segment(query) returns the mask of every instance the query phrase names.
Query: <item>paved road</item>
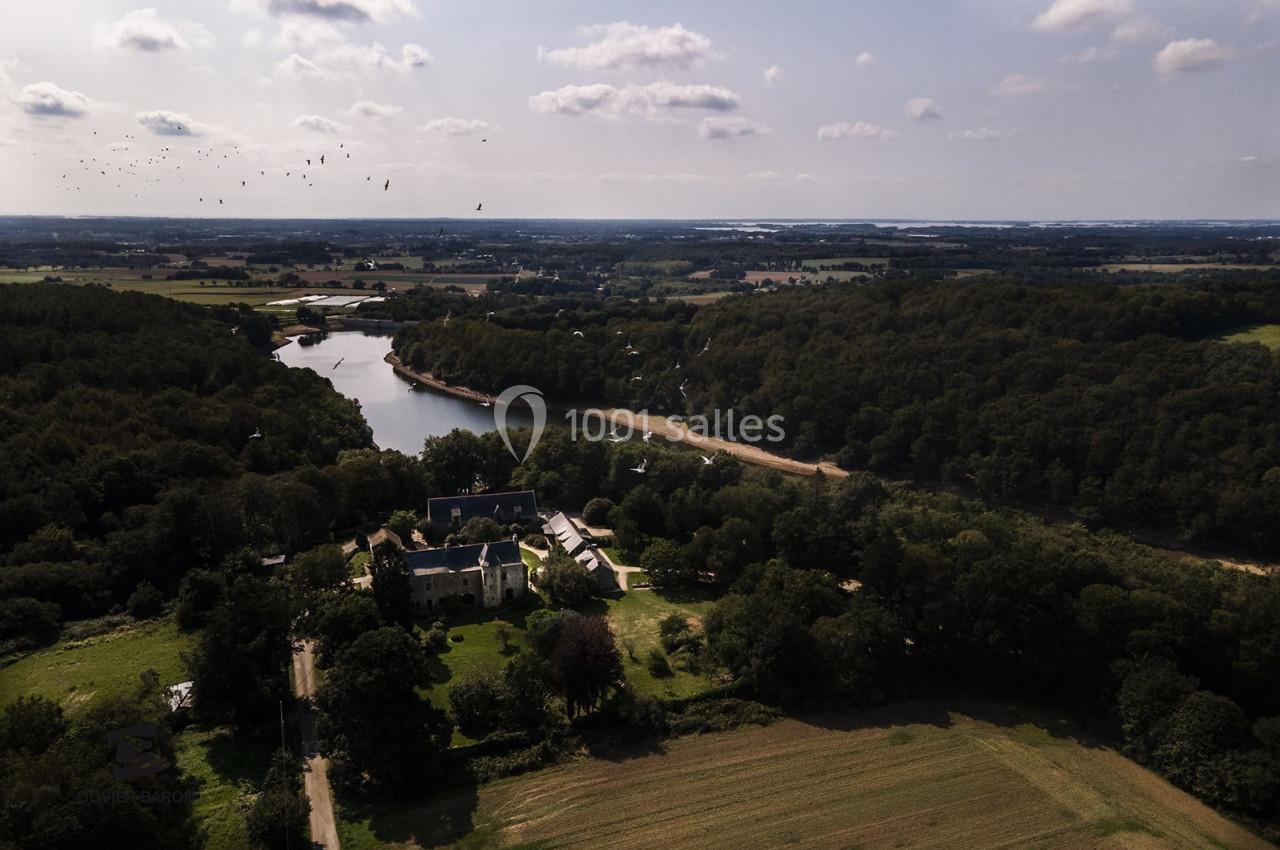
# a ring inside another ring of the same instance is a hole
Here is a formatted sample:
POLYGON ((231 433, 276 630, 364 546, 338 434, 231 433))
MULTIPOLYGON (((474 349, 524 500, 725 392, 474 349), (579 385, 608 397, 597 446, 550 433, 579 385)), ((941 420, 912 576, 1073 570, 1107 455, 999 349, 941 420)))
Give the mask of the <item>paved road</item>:
POLYGON ((328 762, 317 753, 313 731, 314 718, 311 703, 315 690, 314 661, 314 648, 312 642, 306 641, 293 657, 293 663, 299 728, 306 765, 304 776, 304 787, 310 801, 310 831, 313 847, 328 850, 339 850, 331 790, 327 775, 328 762))

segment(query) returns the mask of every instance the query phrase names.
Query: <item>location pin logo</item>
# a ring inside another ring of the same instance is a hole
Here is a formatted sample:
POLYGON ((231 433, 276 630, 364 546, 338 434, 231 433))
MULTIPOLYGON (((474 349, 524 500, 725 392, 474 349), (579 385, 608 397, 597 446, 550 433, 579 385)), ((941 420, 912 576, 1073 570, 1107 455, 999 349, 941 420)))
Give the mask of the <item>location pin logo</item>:
POLYGON ((506 388, 496 399, 493 410, 495 427, 508 450, 522 465, 531 454, 539 441, 546 424, 546 405, 541 391, 534 387, 526 385, 517 385, 506 388), (515 450, 507 428, 507 413, 511 404, 523 398, 532 412, 533 424, 531 438, 523 457, 515 450))

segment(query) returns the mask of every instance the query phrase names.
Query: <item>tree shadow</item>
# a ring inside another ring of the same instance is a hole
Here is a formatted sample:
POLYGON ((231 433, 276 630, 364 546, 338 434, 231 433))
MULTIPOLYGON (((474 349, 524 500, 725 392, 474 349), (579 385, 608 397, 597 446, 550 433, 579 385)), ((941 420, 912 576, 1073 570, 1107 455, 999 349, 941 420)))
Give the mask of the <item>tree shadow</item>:
POLYGON ((955 726, 957 717, 966 718, 1006 730, 1012 738, 1034 746, 1052 741, 1070 743, 1089 748, 1103 748, 1107 746, 1104 739, 1084 728, 1066 711, 1014 702, 965 697, 950 699, 934 699, 890 704, 867 709, 835 710, 790 713, 791 719, 820 728, 835 731, 854 731, 872 729, 894 729, 914 725, 921 725, 944 729, 955 726))
POLYGON ((390 845, 416 845, 424 847, 449 846, 483 829, 475 822, 478 805, 478 786, 472 785, 449 789, 425 799, 414 801, 378 800, 354 807, 342 806, 342 817, 368 821, 369 830, 379 842, 390 845))

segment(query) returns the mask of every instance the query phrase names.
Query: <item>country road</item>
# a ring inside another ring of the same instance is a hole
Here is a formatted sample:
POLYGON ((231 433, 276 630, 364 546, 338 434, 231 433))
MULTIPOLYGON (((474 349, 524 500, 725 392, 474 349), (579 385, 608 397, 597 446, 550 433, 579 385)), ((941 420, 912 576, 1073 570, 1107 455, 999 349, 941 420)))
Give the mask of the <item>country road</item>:
POLYGON ((293 656, 293 664, 299 729, 306 766, 304 772, 304 787, 310 801, 310 834, 313 848, 336 850, 340 847, 337 835, 330 784, 327 775, 328 762, 317 753, 313 732, 314 718, 311 702, 315 692, 314 647, 312 642, 306 640, 293 656))

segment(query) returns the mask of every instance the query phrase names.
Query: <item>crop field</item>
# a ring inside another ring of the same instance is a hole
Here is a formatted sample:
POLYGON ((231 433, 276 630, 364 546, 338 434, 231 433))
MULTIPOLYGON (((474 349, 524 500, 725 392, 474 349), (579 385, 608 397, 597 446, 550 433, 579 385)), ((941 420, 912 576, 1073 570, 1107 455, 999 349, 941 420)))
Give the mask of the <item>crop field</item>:
POLYGON ((194 645, 194 634, 180 632, 172 618, 133 624, 82 640, 65 640, 30 654, 0 670, 0 706, 6 705, 25 695, 40 695, 59 703, 66 709, 74 711, 96 698, 127 693, 138 685, 140 673, 153 668, 159 675, 162 686, 188 679, 180 655, 194 645))
POLYGON ((1165 273, 1180 273, 1190 271, 1208 271, 1245 270, 1262 271, 1271 268, 1271 266, 1255 264, 1225 263, 1157 263, 1126 262, 1107 264, 1096 267, 1111 272, 1122 271, 1165 273))
POLYGON ((1219 337, 1219 341, 1245 343, 1261 343, 1274 351, 1280 349, 1280 325, 1272 324, 1254 326, 1219 337))
POLYGON ((837 258, 825 258, 806 260, 802 262, 804 269, 817 272, 822 266, 837 266, 849 263, 858 263, 868 267, 878 265, 887 268, 889 261, 887 257, 839 257, 837 258))
POLYGON ((773 850, 780 847, 831 850, 898 848, 1044 848, 1265 850, 1272 846, 1113 751, 1078 741, 1056 723, 1013 709, 971 706, 962 714, 926 704, 892 707, 862 714, 780 720, 772 726, 670 741, 627 759, 587 760, 378 814, 368 821, 340 824, 342 846, 348 850, 383 848, 539 848, 543 850, 637 850, 660 847, 670 850, 773 850))

